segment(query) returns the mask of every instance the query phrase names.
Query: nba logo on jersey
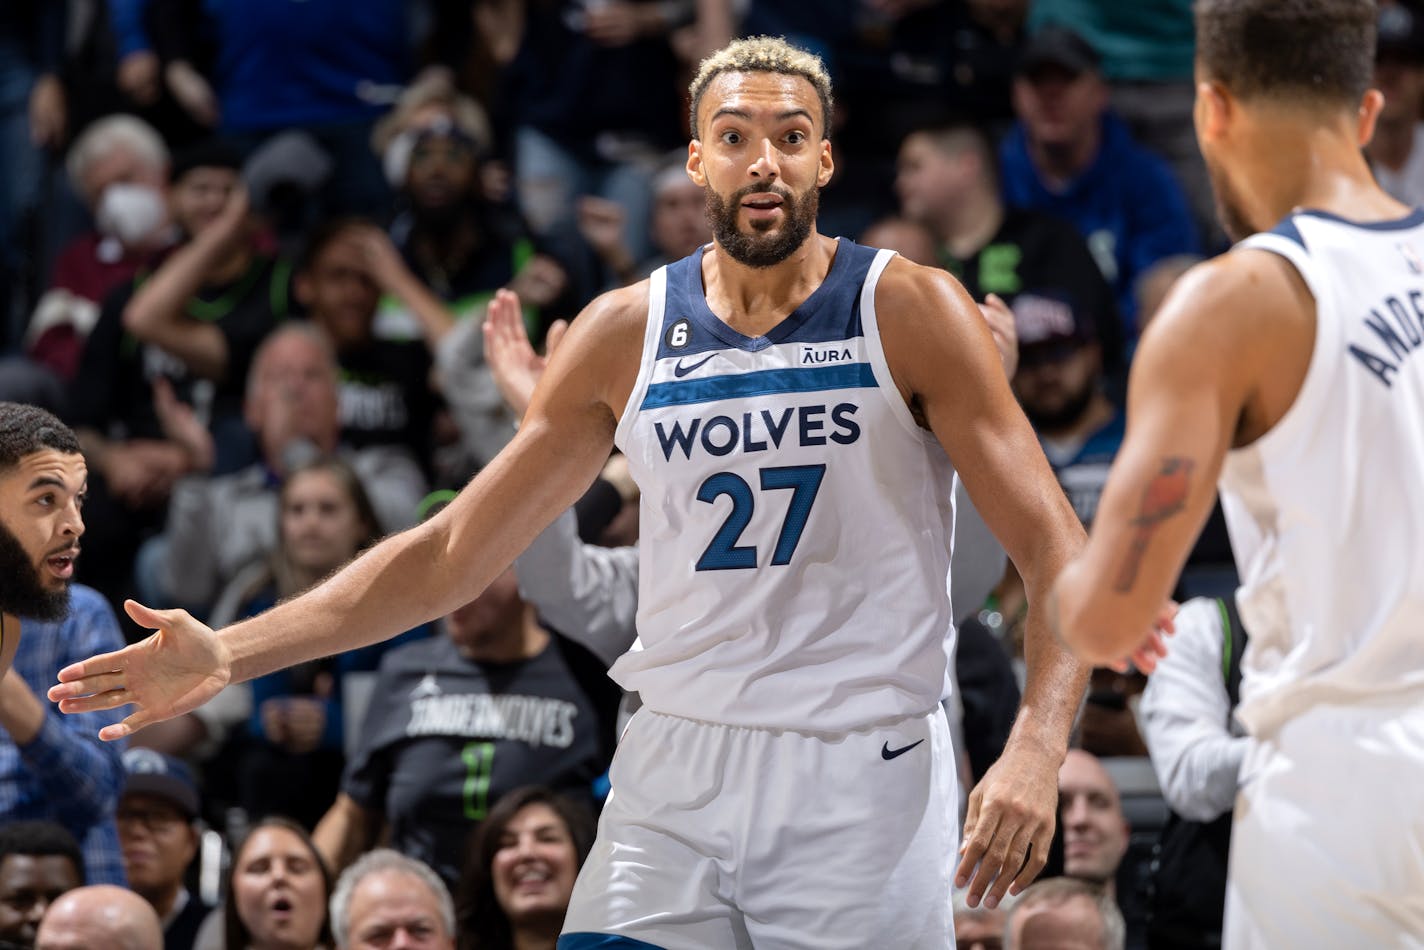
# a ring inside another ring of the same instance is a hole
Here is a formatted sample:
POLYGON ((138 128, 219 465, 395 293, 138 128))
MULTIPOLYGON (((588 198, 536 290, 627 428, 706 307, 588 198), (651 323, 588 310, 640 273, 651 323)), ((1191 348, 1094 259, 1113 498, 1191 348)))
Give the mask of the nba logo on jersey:
POLYGON ((1412 273, 1418 275, 1424 274, 1424 262, 1412 244, 1408 242, 1401 241, 1396 243, 1396 248, 1399 252, 1412 273))

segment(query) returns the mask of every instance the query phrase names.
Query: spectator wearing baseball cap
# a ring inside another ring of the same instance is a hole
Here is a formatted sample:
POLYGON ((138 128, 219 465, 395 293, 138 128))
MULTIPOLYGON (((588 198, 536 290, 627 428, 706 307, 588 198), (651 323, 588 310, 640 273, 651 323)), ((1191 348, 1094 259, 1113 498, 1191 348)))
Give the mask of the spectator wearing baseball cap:
POLYGON ((1424 13, 1402 3, 1392 3, 1379 9, 1374 84, 1384 95, 1385 101, 1376 123, 1375 134, 1365 149, 1378 183, 1395 198, 1411 205, 1424 204, 1424 124, 1419 121, 1424 104, 1424 13))
POLYGON ((1126 340, 1136 338, 1134 290, 1139 279, 1164 257, 1198 251, 1198 236, 1181 186, 1165 162, 1136 143, 1125 124, 1109 109, 1110 92, 1097 51, 1080 35, 1061 26, 1047 26, 1030 38, 1020 53, 1013 84, 1013 103, 1018 120, 999 148, 1004 202, 1011 207, 1035 209, 1071 222, 1085 239, 1100 270, 1114 290, 1126 340))
POLYGON ((123 860, 130 888, 152 904, 163 926, 165 950, 189 950, 193 945, 199 927, 211 909, 186 889, 185 874, 198 849, 199 831, 197 824, 201 809, 199 792, 190 770, 182 761, 149 748, 131 748, 123 755, 127 778, 116 813, 123 860))
POLYGON ((1106 394, 1102 353, 1093 316, 1089 310, 1046 295, 1024 296, 1014 302, 1015 323, 1019 338, 1020 363, 1012 382, 1014 392, 1038 435, 1045 452, 1084 526, 1091 524, 1109 467, 1124 434, 1124 415, 1106 394))

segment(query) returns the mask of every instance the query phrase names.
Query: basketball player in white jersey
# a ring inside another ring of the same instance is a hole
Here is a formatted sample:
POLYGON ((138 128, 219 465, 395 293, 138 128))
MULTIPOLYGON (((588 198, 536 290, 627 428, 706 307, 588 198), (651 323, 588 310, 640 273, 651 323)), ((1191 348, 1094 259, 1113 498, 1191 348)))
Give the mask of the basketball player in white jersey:
MULTIPOLYGON (((578 880, 561 947, 936 948, 952 945, 949 897, 956 856, 954 769, 942 710, 951 623, 947 589, 953 459, 979 510, 1017 564, 1036 603, 1083 536, 1008 386, 989 332, 976 306, 949 274, 815 233, 817 192, 832 176, 829 82, 820 61, 780 40, 741 40, 707 60, 692 88, 694 138, 686 168, 706 193, 716 241, 644 282, 600 297, 574 323, 548 366, 514 441, 439 516, 382 543, 314 591, 216 635, 183 613, 129 606, 132 616, 160 632, 132 648, 71 666, 51 693, 68 712, 134 703, 138 707, 107 739, 197 706, 228 682, 378 640, 454 608, 482 588, 593 480, 616 442, 642 489, 639 633, 645 649, 619 659, 610 675, 644 700, 620 744, 597 843, 578 880)), ((971 796, 959 877, 977 904, 1023 888, 1043 865, 1054 819, 1057 774, 1088 671, 1055 642, 1040 615, 1029 623, 1025 701, 1004 756, 971 796)))
POLYGON ((1375 184, 1361 152, 1381 107, 1381 95, 1370 88, 1377 7, 1369 0, 1198 0, 1196 128, 1225 227, 1240 244, 1182 278, 1142 341, 1132 368, 1126 433, 1083 555, 1055 582, 1053 603, 1057 626, 1068 644, 1095 663, 1121 659, 1139 640, 1138 624, 1170 590, 1219 489, 1243 580, 1236 597, 1249 637, 1238 716, 1256 741, 1243 769, 1230 854, 1226 947, 1424 947, 1424 490, 1424 211, 1401 206, 1375 184))

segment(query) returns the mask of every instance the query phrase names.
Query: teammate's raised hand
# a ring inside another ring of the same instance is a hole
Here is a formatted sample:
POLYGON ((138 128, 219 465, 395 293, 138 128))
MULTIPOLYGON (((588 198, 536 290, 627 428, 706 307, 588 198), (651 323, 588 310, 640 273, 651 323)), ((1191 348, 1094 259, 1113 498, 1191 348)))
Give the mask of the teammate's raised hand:
MULTIPOLYGON (((530 402, 535 388, 547 365, 547 356, 541 356, 533 348, 524 324, 519 295, 509 290, 501 288, 490 302, 483 326, 485 357, 497 387, 513 413, 521 419, 530 402)), ((546 349, 551 355, 569 325, 560 319, 550 327, 547 336, 546 349)))
POLYGON ((145 639, 122 650, 100 655, 59 670, 59 684, 50 688, 47 695, 66 714, 110 709, 131 704, 136 709, 121 722, 103 728, 98 736, 106 741, 123 738, 146 726, 191 711, 216 695, 231 679, 231 663, 227 649, 212 630, 182 610, 153 610, 129 599, 124 606, 130 617, 140 625, 158 631, 145 639))

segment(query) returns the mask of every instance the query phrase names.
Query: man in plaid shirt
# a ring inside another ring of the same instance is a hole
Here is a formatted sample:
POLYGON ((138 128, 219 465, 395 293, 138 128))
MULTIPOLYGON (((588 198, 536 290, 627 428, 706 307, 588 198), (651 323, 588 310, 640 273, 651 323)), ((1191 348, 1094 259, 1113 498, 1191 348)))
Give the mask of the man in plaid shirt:
POLYGON ((70 586, 70 609, 63 619, 45 622, 23 617, 24 634, 16 652, 12 671, 0 679, 0 824, 29 819, 48 819, 63 825, 82 843, 87 883, 126 884, 113 812, 125 778, 122 743, 104 743, 97 739, 99 729, 122 718, 118 710, 65 716, 41 696, 62 667, 89 656, 122 648, 125 642, 111 606, 97 591, 76 583, 70 586))

